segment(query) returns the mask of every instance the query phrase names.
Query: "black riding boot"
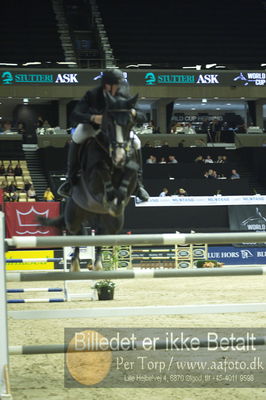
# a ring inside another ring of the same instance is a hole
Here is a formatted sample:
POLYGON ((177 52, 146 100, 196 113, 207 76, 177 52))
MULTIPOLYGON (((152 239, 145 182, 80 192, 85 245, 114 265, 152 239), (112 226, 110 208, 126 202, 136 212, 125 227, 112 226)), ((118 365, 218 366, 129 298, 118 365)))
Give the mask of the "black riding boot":
POLYGON ((134 194, 142 201, 148 201, 149 197, 149 195, 145 188, 144 187, 142 179, 143 179, 142 174, 143 174, 142 163, 142 156, 141 149, 137 150, 137 161, 139 165, 139 168, 137 172, 137 184, 136 189, 134 194))
POLYGON ((76 182, 77 178, 77 174, 80 168, 79 164, 78 157, 79 150, 81 145, 71 141, 68 153, 67 168, 67 180, 58 188, 57 192, 60 196, 65 197, 70 197, 72 193, 72 188, 73 186, 76 182))

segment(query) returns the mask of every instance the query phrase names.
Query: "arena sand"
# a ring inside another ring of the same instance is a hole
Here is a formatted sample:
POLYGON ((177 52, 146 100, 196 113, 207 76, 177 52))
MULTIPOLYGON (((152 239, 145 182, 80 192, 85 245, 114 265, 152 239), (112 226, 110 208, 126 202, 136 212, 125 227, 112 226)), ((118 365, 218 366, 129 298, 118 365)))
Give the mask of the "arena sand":
MULTIPOLYGON (((158 389, 140 388, 70 388, 64 388, 64 354, 59 354, 42 355, 10 356, 11 386, 14 400, 83 400, 88 399, 107 400, 132 400, 157 399, 194 400, 199 399, 220 400, 224 399, 231 400, 266 400, 266 372, 265 376, 265 388, 254 389, 250 388, 215 388, 208 389, 202 388, 162 388, 158 389)), ((266 278, 262 276, 240 277, 154 279, 128 280, 118 280, 115 292, 115 299, 111 301, 88 301, 53 304, 46 303, 36 304, 9 304, 8 310, 19 310, 63 308, 115 307, 126 306, 200 304, 227 303, 265 302, 265 288, 266 278)), ((51 344, 64 343, 64 328, 77 327, 91 328, 96 327, 206 327, 266 327, 266 314, 261 313, 235 314, 198 315, 178 316, 156 316, 89 319, 35 320, 9 320, 9 329, 10 345, 51 344)), ((24 282, 23 287, 62 287, 62 282, 50 282, 38 283, 24 282)), ((78 284, 83 293, 87 292, 88 283, 83 282, 78 284)), ((21 283, 8 283, 9 288, 22 287, 21 283)), ((46 297, 46 293, 39 293, 36 297, 46 297)), ((21 294, 21 298, 31 297, 32 295, 21 294)), ((51 297, 60 297, 55 293, 50 293, 51 297)))

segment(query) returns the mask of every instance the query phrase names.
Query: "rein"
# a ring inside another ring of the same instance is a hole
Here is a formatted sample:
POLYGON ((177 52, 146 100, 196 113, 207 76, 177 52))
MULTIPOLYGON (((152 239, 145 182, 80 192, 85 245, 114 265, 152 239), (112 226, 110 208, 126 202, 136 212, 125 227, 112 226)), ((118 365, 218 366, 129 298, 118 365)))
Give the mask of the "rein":
POLYGON ((108 148, 105 147, 98 138, 98 134, 95 138, 94 136, 94 139, 101 149, 104 150, 109 156, 109 153, 108 148))

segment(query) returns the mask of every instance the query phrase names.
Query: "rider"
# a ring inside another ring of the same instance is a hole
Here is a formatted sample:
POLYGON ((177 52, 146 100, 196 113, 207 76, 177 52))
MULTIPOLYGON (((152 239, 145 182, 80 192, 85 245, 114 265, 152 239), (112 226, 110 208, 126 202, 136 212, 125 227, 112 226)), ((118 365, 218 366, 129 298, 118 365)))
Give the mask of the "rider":
MULTIPOLYGON (((81 146, 87 138, 96 136, 101 130, 102 116, 105 106, 104 92, 107 91, 113 96, 120 95, 124 97, 128 96, 128 91, 122 71, 118 69, 104 71, 101 78, 101 84, 92 90, 86 92, 82 99, 78 103, 71 114, 71 118, 76 127, 75 131, 72 136, 72 140, 69 147, 67 167, 67 180, 58 188, 58 194, 63 197, 67 197, 71 195, 73 185, 77 182, 77 177, 80 167, 78 159, 79 150, 81 146)), ((140 200, 145 201, 149 200, 149 195, 145 189, 142 182, 142 165, 141 144, 139 139, 134 133, 134 144, 137 151, 137 156, 139 165, 137 185, 135 194, 140 200)), ((135 121, 139 123, 145 122, 145 116, 139 111, 132 109, 131 111, 135 121)))

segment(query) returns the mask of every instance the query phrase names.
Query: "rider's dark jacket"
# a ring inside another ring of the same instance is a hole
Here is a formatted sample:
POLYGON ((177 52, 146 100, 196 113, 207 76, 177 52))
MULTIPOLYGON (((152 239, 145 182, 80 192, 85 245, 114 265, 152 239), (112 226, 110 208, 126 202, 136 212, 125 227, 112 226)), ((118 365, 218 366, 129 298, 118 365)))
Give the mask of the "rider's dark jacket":
MULTIPOLYGON (((100 127, 96 124, 91 122, 91 116, 97 114, 99 115, 102 114, 105 108, 105 101, 103 87, 99 86, 85 93, 85 94, 77 104, 72 112, 70 117, 72 126, 75 127, 80 123, 85 123, 83 124, 90 123, 96 130, 100 127)), ((145 118, 144 114, 140 111, 136 109, 137 113, 135 118, 135 122, 140 124, 145 122, 145 118)))

